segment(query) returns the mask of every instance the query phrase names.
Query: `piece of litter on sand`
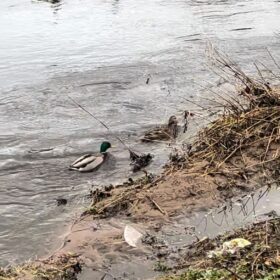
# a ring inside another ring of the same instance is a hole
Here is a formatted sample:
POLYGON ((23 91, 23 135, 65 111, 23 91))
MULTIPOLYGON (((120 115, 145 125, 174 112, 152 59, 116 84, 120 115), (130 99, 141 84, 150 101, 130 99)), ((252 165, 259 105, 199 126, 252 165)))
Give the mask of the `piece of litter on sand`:
POLYGON ((234 254, 241 249, 251 245, 251 242, 245 239, 241 238, 236 238, 229 241, 223 243, 222 248, 223 249, 217 249, 208 253, 208 257, 211 258, 215 257, 216 256, 221 256, 221 255, 229 253, 230 254, 234 254))
POLYGON ((137 245, 139 245, 141 238, 142 240, 143 234, 137 230, 133 227, 129 225, 126 225, 124 231, 124 238, 128 245, 132 246, 133 247, 137 247, 137 245))
POLYGON ((233 239, 229 241, 223 243, 223 250, 234 250, 243 248, 248 246, 251 245, 251 242, 245 239, 241 238, 237 238, 233 239))

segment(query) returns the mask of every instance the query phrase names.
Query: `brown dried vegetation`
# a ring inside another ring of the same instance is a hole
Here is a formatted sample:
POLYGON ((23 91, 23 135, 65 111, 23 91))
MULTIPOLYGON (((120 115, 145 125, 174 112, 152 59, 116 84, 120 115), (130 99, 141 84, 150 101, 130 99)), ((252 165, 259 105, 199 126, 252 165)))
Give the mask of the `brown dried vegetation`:
POLYGON ((183 209, 191 211, 205 206, 209 208, 227 199, 246 191, 251 191, 261 185, 279 181, 280 147, 280 88, 269 84, 259 71, 260 79, 254 79, 249 77, 224 55, 210 47, 209 55, 213 66, 220 76, 232 82, 236 87, 235 95, 226 97, 220 96, 223 102, 223 111, 218 118, 199 132, 194 142, 171 156, 170 162, 160 176, 154 177, 148 176, 130 185, 126 184, 112 189, 103 200, 94 198, 92 205, 86 212, 101 217, 106 217, 119 214, 124 214, 137 219, 165 218, 174 214, 183 209))

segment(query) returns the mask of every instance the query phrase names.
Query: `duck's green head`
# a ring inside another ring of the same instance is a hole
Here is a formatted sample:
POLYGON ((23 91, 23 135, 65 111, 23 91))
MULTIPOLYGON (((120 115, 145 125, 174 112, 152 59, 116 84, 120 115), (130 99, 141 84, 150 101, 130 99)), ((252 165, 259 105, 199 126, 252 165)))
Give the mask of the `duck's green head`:
POLYGON ((100 147, 100 153, 106 153, 106 152, 110 147, 111 149, 111 143, 107 141, 106 141, 102 142, 102 143, 100 147))

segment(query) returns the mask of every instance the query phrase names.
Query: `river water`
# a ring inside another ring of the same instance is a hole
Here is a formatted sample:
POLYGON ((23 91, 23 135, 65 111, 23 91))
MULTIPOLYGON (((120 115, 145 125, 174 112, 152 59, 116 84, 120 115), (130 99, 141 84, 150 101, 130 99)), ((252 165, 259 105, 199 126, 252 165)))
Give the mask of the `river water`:
MULTIPOLYGON (((150 169, 157 172, 167 159, 170 148, 160 144, 145 146, 139 143, 138 138, 145 129, 165 121, 169 116, 185 109, 198 109, 187 103, 181 97, 193 98, 201 103, 206 102, 202 97, 209 94, 201 88, 220 81, 206 66, 205 49, 209 40, 236 60, 246 71, 255 72, 253 61, 263 61, 270 67, 274 67, 266 48, 280 58, 278 33, 280 29, 280 2, 275 0, 249 0, 245 1, 229 0, 171 0, 67 0, 54 2, 23 0, 2 0, 0 5, 0 211, 0 265, 14 263, 46 254, 58 245, 64 228, 86 204, 85 196, 92 185, 105 184, 121 181, 131 175, 127 152, 104 128, 72 104, 67 97, 68 94, 108 124, 113 131, 138 151, 150 151, 156 155, 150 169), (105 137, 117 146, 112 151, 116 161, 96 172, 89 174, 79 174, 68 171, 66 166, 82 152, 97 151, 100 143, 105 137), (68 198, 68 205, 57 208, 55 198, 68 198), (146 84, 147 77, 151 81, 146 84)), ((195 131, 201 123, 191 124, 191 132, 195 131)))

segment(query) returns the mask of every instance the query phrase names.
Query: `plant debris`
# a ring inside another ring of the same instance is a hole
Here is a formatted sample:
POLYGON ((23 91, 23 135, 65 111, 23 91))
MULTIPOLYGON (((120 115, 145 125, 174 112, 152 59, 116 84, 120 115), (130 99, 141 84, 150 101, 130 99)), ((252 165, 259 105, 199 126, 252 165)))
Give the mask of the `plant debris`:
POLYGON ((279 279, 280 273, 280 258, 279 254, 280 238, 280 219, 277 218, 269 220, 263 221, 253 224, 246 228, 237 229, 234 233, 228 233, 211 240, 207 239, 192 244, 186 254, 182 259, 176 269, 188 268, 187 271, 180 274, 163 277, 164 280, 198 280, 203 279, 208 280, 226 280, 241 279, 245 280, 256 279, 268 280, 279 279), (210 258, 208 256, 210 251, 215 248, 220 247, 227 241, 241 237, 250 241, 251 245, 246 247, 232 255, 230 252, 210 258))
POLYGON ((184 122, 183 129, 183 133, 186 133, 188 129, 189 121, 190 118, 194 116, 194 113, 191 112, 187 110, 184 112, 184 122))
POLYGON ((153 157, 150 153, 144 154, 139 155, 134 152, 130 151, 130 156, 132 168, 132 171, 135 172, 139 171, 143 168, 147 166, 151 163, 153 157))
POLYGON ((57 206, 66 205, 68 203, 67 199, 62 198, 58 198, 57 200, 56 198, 57 204, 57 206))
MULTIPOLYGON (((214 175, 221 170, 233 157, 240 156, 243 162, 238 167, 231 165, 233 172, 249 170, 256 166, 263 166, 267 163, 279 160, 280 156, 278 149, 273 144, 280 144, 280 88, 249 77, 224 55, 220 53, 215 49, 211 49, 211 60, 216 69, 225 75, 234 79, 233 83, 238 84, 237 97, 222 97, 224 110, 221 116, 199 132, 198 136, 192 145, 192 151, 181 156, 180 162, 185 158, 185 164, 179 166, 180 169, 189 167, 202 162, 207 162, 205 173, 214 175), (247 166, 246 157, 249 157, 257 162, 252 166, 247 166), (246 153, 252 147, 257 151, 255 155, 246 153)), ((186 120, 190 113, 186 111, 186 120)))
POLYGON ((135 207, 139 203, 135 199, 137 195, 142 188, 148 184, 153 184, 157 178, 153 174, 144 173, 147 175, 142 177, 135 181, 131 182, 131 178, 126 182, 120 185, 105 187, 91 191, 90 197, 92 198, 92 202, 90 206, 81 216, 92 215, 97 216, 103 218, 113 216, 117 214, 121 214, 129 208, 135 207))
POLYGON ((5 269, 0 268, 0 280, 78 280, 77 276, 82 270, 81 264, 79 260, 77 255, 68 254, 64 254, 56 257, 52 257, 46 260, 39 260, 21 265, 12 267, 9 267, 5 269))

